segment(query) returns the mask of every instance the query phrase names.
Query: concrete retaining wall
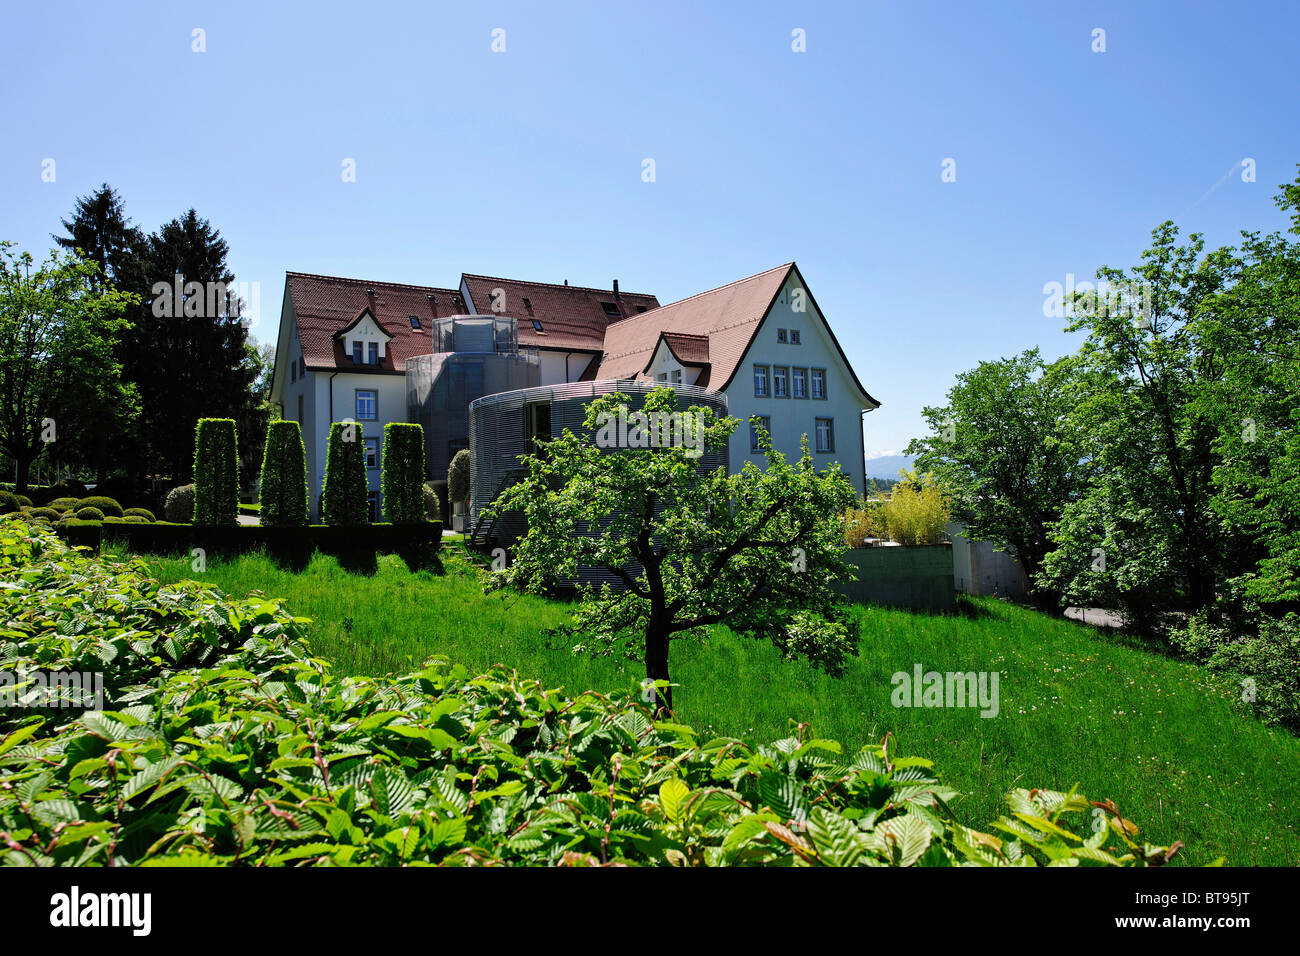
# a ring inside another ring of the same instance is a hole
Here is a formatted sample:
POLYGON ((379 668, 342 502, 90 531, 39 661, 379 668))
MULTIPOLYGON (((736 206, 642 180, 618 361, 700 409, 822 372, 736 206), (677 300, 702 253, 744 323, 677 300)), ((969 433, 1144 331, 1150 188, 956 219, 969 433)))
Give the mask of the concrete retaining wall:
POLYGON ((1018 599, 1024 597, 1027 592, 1027 577, 1019 561, 1007 551, 995 550, 993 543, 986 541, 972 541, 964 535, 964 525, 952 521, 946 529, 953 541, 953 570, 956 590, 974 595, 984 595, 1018 599))
POLYGON ((953 549, 948 543, 928 546, 885 546, 851 549, 844 554, 845 560, 856 568, 858 580, 836 582, 835 589, 853 601, 891 606, 921 611, 951 611, 955 608, 953 549))

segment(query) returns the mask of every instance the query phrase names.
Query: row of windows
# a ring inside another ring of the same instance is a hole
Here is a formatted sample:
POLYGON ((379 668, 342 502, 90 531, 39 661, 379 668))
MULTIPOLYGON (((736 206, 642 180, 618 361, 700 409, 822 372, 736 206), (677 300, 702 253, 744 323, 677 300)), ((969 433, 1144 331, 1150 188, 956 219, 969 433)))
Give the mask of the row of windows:
MULTIPOLYGON (((835 453, 834 430, 834 419, 819 417, 814 419, 814 451, 818 453, 835 453)), ((751 451, 759 450, 758 431, 760 427, 771 436, 771 421, 769 416, 754 416, 757 422, 751 418, 750 425, 751 451)))
POLYGON ((800 330, 796 329, 777 328, 777 342, 783 344, 800 344, 800 330))
POLYGON ((682 384, 682 369, 674 369, 670 372, 661 372, 656 374, 656 381, 661 383, 682 384))
POLYGON ((754 365, 754 393, 756 397, 767 397, 827 400, 826 379, 826 369, 779 366, 754 365))

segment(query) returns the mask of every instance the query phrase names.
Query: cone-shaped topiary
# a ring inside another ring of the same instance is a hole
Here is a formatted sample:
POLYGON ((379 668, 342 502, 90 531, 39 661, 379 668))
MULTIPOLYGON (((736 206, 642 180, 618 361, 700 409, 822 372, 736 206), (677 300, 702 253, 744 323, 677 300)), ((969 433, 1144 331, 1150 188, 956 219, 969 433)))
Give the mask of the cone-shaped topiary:
POLYGON ((239 461, 237 447, 235 420, 227 418, 203 418, 197 422, 194 467, 195 483, 193 524, 198 525, 234 525, 238 523, 239 486, 238 477, 239 461))
POLYGON ((290 419, 269 422, 260 482, 260 523, 264 526, 305 526, 308 522, 308 495, 305 462, 305 451, 299 423, 290 419))
POLYGON ((394 524, 417 524, 426 521, 426 508, 423 489, 425 457, 422 425, 409 423, 390 423, 384 426, 381 484, 385 519, 394 524))
POLYGON ((354 422, 336 422, 331 425, 328 442, 327 460, 322 493, 322 520, 326 525, 363 525, 368 523, 368 511, 365 454, 362 425, 354 422))

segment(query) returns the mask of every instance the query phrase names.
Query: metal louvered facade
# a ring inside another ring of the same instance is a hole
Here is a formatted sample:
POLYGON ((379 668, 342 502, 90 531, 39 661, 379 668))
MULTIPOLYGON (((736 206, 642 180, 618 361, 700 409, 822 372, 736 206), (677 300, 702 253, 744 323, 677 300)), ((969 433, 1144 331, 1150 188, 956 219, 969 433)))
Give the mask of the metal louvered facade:
MULTIPOLYGON (((487 547, 508 547, 526 531, 526 520, 518 511, 501 516, 486 533, 479 517, 501 491, 521 474, 520 457, 530 452, 533 435, 558 438, 566 429, 581 434, 586 416, 586 406, 595 398, 616 392, 626 395, 629 413, 640 410, 650 393, 665 384, 641 380, 607 380, 535 387, 489 395, 472 402, 469 407, 469 439, 472 485, 469 528, 476 530, 475 542, 487 547)), ((725 394, 694 386, 676 385, 679 412, 695 405, 709 407, 719 419, 729 412, 725 394)), ((698 462, 700 469, 729 468, 727 445, 717 449, 705 449, 698 462)), ((608 583, 621 588, 621 580, 603 569, 582 569, 581 583, 608 583)))

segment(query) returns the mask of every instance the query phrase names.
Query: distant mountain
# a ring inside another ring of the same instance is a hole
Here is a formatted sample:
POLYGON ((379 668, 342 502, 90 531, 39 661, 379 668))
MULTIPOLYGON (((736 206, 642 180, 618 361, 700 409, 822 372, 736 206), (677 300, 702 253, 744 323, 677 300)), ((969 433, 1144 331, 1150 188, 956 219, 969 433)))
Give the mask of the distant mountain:
POLYGON ((865 463, 867 479, 897 479, 899 469, 906 468, 911 468, 915 460, 915 456, 899 455, 885 455, 874 458, 868 458, 865 463))

